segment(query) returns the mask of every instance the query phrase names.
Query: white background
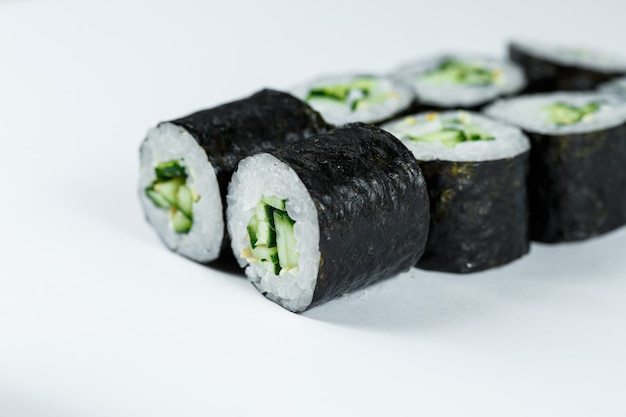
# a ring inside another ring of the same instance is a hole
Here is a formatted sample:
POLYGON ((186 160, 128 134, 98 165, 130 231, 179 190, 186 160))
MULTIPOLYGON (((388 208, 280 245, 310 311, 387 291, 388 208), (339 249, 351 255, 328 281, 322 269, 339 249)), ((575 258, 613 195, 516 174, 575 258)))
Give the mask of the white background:
POLYGON ((626 416, 626 283, 626 229, 583 243, 552 246, 533 244, 530 255, 503 268, 465 276, 414 271, 301 314, 291 314, 265 299, 242 277, 192 263, 166 250, 143 218, 137 197, 138 147, 147 130, 156 123, 251 94, 263 87, 285 88, 318 75, 343 71, 386 71, 420 56, 448 50, 502 54, 508 38, 523 37, 592 46, 624 54, 626 2, 619 0, 585 2, 515 1, 382 2, 196 1, 89 1, 0 0, 0 416, 7 416, 267 416, 271 415, 416 416, 626 416))

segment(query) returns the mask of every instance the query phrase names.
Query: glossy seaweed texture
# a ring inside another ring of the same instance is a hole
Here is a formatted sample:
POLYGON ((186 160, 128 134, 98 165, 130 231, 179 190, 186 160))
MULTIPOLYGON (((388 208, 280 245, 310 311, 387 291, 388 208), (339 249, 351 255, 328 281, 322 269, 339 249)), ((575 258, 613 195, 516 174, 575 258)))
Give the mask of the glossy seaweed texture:
POLYGON ((509 44, 509 57, 523 68, 527 79, 527 86, 523 93, 551 92, 552 91, 579 91, 595 89, 598 85, 602 83, 623 75, 623 73, 615 72, 608 73, 561 64, 555 61, 532 55, 528 53, 514 44, 509 44))
POLYGON ((526 254, 529 250, 528 223, 528 203, 526 185, 528 169, 528 151, 513 158, 478 162, 457 162, 437 160, 419 162, 429 189, 431 213, 430 230, 426 249, 417 266, 424 269, 447 272, 464 273, 480 271, 508 263, 526 254))
MULTIPOLYGON (((247 98, 232 102, 213 108, 197 112, 170 122, 186 129, 196 140, 206 152, 209 160, 215 169, 219 185, 223 207, 227 207, 225 201, 228 185, 233 173, 241 159, 257 153, 266 151, 276 146, 298 142, 315 134, 325 132, 332 128, 320 115, 304 102, 286 93, 265 89, 247 98)), ((222 255, 230 253, 226 228, 222 246, 222 255)))
POLYGON ((376 127, 355 123, 322 135, 318 135, 296 145, 282 147, 269 152, 293 169, 307 188, 317 208, 320 233, 320 267, 311 307, 346 293, 390 277, 415 265, 425 247, 429 224, 429 204, 425 181, 416 160, 405 146, 392 135, 376 127))
POLYGON ((626 223, 626 139, 626 124, 605 130, 579 134, 552 136, 527 132, 531 145, 531 168, 529 178, 529 195, 531 211, 530 220, 531 239, 543 242, 577 241, 610 231, 626 223))

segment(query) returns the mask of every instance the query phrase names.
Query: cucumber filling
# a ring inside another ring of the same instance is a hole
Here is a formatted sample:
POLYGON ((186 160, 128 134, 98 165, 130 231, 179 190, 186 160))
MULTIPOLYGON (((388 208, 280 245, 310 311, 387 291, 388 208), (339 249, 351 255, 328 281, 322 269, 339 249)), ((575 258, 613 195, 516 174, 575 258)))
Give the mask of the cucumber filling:
POLYGON ((346 84, 333 84, 313 87, 309 91, 305 100, 310 103, 317 101, 328 101, 347 106, 353 112, 378 104, 382 103, 388 99, 397 96, 395 92, 380 93, 375 92, 377 85, 377 80, 372 77, 359 77, 346 84))
POLYGON ((159 163, 155 168, 155 179, 150 186, 145 189, 146 196, 158 207, 168 210, 170 225, 176 233, 189 233, 193 224, 193 203, 197 202, 200 198, 191 187, 186 184, 188 176, 185 167, 177 160, 172 160, 167 162, 159 163))
POLYGON ((420 76, 420 78, 428 83, 436 85, 455 85, 482 86, 491 85, 497 83, 501 77, 501 72, 476 63, 463 61, 455 59, 446 59, 436 68, 420 76))
POLYGON ((566 126, 589 120, 594 116, 592 115, 600 110, 600 103, 596 102, 591 102, 582 106, 576 106, 562 102, 558 102, 544 107, 545 115, 546 119, 550 122, 560 126, 566 126))
POLYGON ((416 135, 409 133, 408 138, 415 142, 437 143, 449 147, 454 147, 460 143, 472 141, 488 141, 496 139, 485 130, 476 125, 471 123, 469 116, 465 115, 462 117, 447 119, 442 121, 437 130, 431 131, 416 135))
POLYGON ((242 256, 250 263, 257 263, 272 273, 277 276, 297 268, 299 255, 296 249, 296 241, 294 231, 295 222, 287 213, 284 200, 276 197, 263 195, 255 208, 254 214, 247 226, 247 230, 250 243, 250 247, 243 251, 242 256))

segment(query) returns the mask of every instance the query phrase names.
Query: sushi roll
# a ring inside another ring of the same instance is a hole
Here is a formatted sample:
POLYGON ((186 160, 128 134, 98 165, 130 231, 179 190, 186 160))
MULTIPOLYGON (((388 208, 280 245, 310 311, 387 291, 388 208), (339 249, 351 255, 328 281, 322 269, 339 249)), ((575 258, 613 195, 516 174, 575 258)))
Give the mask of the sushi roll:
POLYGON ((219 258, 223 246, 230 255, 224 219, 226 190, 232 174, 241 158, 264 151, 276 145, 300 141, 314 134, 324 132, 330 128, 319 115, 305 103, 288 94, 271 90, 263 90, 247 98, 195 113, 173 121, 161 123, 150 130, 140 149, 140 167, 139 195, 147 219, 169 249, 200 263, 206 263, 219 258))
POLYGON ((523 68, 528 81, 528 86, 524 93, 593 90, 601 83, 626 74, 626 57, 617 56, 595 49, 525 41, 514 41, 509 44, 509 57, 523 68))
POLYGON ((594 93, 571 92, 528 95, 498 102, 485 110, 488 115, 519 126, 525 131, 531 142, 529 185, 530 219, 530 233, 533 240, 544 242, 556 242, 581 240, 613 230, 626 222, 626 104, 618 102, 605 95, 594 93))
POLYGON ((441 113, 422 113, 385 124, 382 128, 397 136, 412 152, 423 172, 428 188, 431 216, 429 235, 425 251, 417 264, 422 269, 456 273, 466 273, 480 271, 505 264, 521 257, 529 251, 528 225, 528 207, 526 185, 526 178, 528 166, 529 141, 519 129, 489 119, 480 115, 463 111, 449 111, 441 113))
POLYGON ((409 109, 415 99, 411 87, 396 79, 380 75, 335 75, 317 79, 295 87, 291 91, 293 95, 310 104, 313 108, 321 113, 325 120, 336 125, 358 122, 377 124, 390 119, 409 109))
POLYGON ((338 296, 392 276, 413 266, 424 250, 429 222, 428 196, 424 179, 417 163, 405 146, 390 134, 374 126, 357 123, 312 137, 306 141, 273 149, 242 160, 229 185, 227 217, 233 252, 249 279, 264 296, 293 312, 300 312, 338 296))
POLYGON ((525 85, 525 78, 521 69, 513 63, 506 60, 463 54, 447 54, 424 59, 405 66, 398 71, 397 75, 407 83, 413 87, 417 100, 414 112, 450 110, 460 108, 475 110, 500 97, 514 94, 522 90, 525 85))

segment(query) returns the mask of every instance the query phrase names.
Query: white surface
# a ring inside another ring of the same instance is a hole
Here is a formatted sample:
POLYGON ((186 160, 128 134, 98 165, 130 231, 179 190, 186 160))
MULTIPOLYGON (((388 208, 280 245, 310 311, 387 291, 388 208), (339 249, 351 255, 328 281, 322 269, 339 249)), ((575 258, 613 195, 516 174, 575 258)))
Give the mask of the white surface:
POLYGON ((585 243, 555 246, 533 245, 531 255, 506 267, 465 277, 417 271, 299 315, 291 314, 260 296, 246 280, 189 262, 167 251, 142 217, 137 196, 138 147, 147 130, 157 122, 247 95, 264 86, 284 88, 320 74, 352 70, 383 71, 414 58, 451 49, 498 54, 509 37, 522 36, 601 45, 613 52, 623 47, 625 2, 614 0, 576 3, 533 1, 515 3, 481 0, 470 2, 344 2, 331 11, 331 0, 299 5, 285 1, 253 2, 0 0, 0 130, 3 182, 0 209, 0 416, 239 416, 300 415, 391 416, 623 416, 626 412, 626 331, 626 229, 585 243))

